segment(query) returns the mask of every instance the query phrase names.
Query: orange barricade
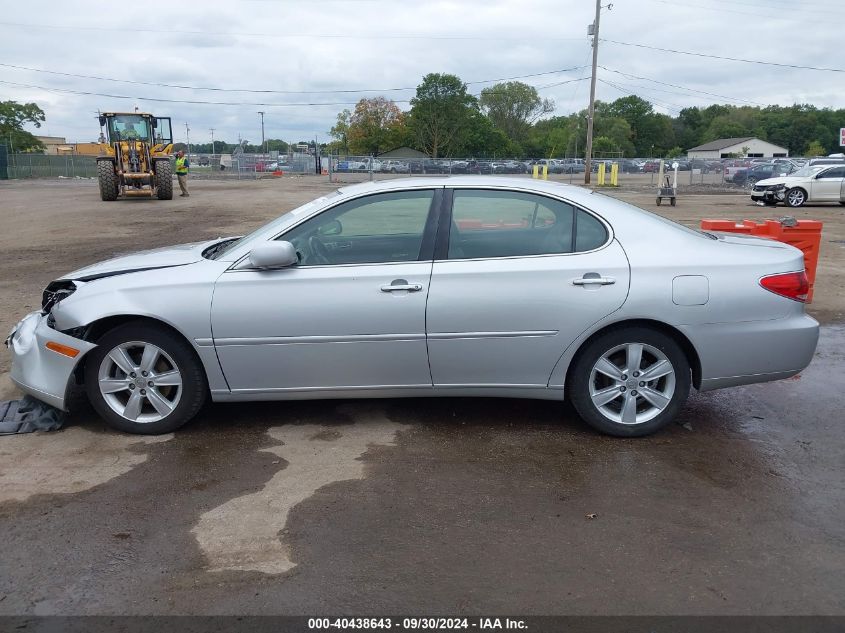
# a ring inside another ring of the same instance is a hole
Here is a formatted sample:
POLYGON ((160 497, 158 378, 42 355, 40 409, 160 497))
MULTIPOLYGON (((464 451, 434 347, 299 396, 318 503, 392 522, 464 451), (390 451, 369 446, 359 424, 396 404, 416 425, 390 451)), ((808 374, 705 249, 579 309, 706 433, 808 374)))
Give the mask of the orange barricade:
POLYGON ((728 220, 717 220, 703 219, 700 224, 703 230, 740 233, 781 241, 800 249, 804 255, 805 268, 809 283, 808 304, 812 301, 814 284, 819 255, 823 223, 815 220, 799 220, 795 226, 787 226, 777 220, 766 220, 760 223, 748 220, 738 223, 728 220))

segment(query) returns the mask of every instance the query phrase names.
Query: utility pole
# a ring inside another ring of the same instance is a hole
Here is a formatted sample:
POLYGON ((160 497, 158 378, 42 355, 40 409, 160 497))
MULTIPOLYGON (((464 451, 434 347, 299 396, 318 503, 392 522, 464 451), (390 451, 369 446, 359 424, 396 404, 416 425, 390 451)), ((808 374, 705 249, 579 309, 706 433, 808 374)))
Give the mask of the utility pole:
POLYGON ((190 159, 191 150, 190 145, 190 138, 189 134, 190 130, 189 125, 186 121, 185 123, 187 142, 187 154, 190 159))
POLYGON ((267 153, 266 148, 265 140, 264 121, 264 116, 265 112, 263 110, 258 112, 261 118, 261 126, 262 150, 265 154, 267 153))
POLYGON ((601 7, 601 0, 596 0, 596 6, 595 21, 588 29, 588 33, 593 36, 592 47, 593 47, 592 66, 590 97, 588 113, 587 134, 585 156, 585 184, 590 184, 591 180, 591 163, 593 143, 594 116, 595 106, 595 97, 597 73, 598 50, 601 7))
POLYGON ((212 147, 212 155, 216 154, 215 150, 214 139, 214 133, 215 129, 214 128, 210 128, 212 147))

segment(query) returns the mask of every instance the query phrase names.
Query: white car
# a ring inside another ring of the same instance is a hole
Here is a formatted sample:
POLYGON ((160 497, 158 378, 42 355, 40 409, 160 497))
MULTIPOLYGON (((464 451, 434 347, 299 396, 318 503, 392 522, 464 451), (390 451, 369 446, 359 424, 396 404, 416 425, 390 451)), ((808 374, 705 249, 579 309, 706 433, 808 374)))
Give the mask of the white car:
POLYGON ((781 202, 791 207, 800 207, 808 202, 838 202, 845 206, 845 164, 838 165, 814 165, 805 167, 789 175, 761 180, 756 183, 752 190, 751 199, 755 201, 770 204, 781 202))

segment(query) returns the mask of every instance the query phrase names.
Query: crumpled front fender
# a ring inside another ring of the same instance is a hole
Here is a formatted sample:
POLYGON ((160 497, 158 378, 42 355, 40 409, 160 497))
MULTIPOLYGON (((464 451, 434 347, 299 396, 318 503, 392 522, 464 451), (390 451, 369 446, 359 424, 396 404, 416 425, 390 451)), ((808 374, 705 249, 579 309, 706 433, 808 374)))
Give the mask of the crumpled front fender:
POLYGON ((97 345, 68 335, 49 327, 46 316, 37 311, 27 315, 14 327, 6 340, 6 344, 12 355, 11 380, 26 393, 59 409, 67 410, 66 401, 67 393, 71 378, 78 362, 97 345))

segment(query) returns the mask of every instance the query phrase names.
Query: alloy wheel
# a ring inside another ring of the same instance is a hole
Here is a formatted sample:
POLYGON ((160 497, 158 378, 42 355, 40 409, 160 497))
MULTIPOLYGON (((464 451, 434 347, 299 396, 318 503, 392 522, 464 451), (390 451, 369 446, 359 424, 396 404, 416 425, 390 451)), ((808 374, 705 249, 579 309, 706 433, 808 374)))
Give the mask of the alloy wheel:
POLYGON ((665 354, 655 347, 641 343, 627 343, 614 347, 601 356, 592 368, 589 380, 589 394, 594 406, 608 420, 627 425, 642 424, 658 416, 670 403, 674 394, 676 384, 675 369, 665 354))
POLYGON ((104 401, 115 413, 132 422, 145 423, 158 422, 172 413, 179 403, 183 389, 182 374, 170 355, 158 346, 142 341, 131 341, 116 345, 103 359, 98 370, 98 386, 104 401))

